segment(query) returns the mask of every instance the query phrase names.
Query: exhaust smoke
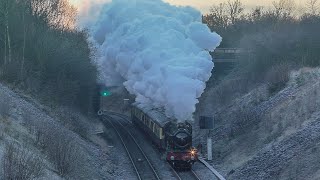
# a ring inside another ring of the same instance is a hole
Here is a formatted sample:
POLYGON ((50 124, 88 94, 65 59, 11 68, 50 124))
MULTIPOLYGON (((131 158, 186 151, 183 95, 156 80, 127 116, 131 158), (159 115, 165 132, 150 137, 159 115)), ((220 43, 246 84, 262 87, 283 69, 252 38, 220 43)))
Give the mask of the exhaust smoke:
POLYGON ((93 27, 93 32, 92 37, 96 43, 100 56, 95 61, 100 73, 100 77, 104 84, 108 86, 123 85, 132 94, 136 95, 136 101, 144 105, 164 109, 167 116, 183 121, 192 119, 192 114, 198 101, 205 88, 205 83, 210 77, 214 65, 208 50, 213 51, 220 43, 222 39, 218 34, 210 32, 209 28, 205 25, 201 23, 201 13, 190 7, 181 7, 171 5, 160 0, 113 0, 112 2, 105 4, 97 21, 93 27))

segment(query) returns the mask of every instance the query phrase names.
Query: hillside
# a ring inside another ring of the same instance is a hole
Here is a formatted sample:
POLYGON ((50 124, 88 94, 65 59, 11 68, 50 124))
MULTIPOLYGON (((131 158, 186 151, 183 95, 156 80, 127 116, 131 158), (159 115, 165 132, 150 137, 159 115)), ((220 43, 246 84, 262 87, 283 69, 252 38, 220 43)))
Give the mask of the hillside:
MULTIPOLYGON (((289 79, 284 88, 277 92, 270 92, 268 84, 264 83, 258 85, 247 93, 234 95, 235 98, 224 104, 217 102, 214 94, 219 86, 209 86, 204 94, 198 107, 198 114, 210 114, 214 116, 216 125, 212 135, 214 142, 214 151, 213 149, 214 160, 212 163, 222 171, 228 179, 319 179, 319 154, 320 130, 319 132, 320 104, 320 68, 302 68, 302 69, 291 72, 289 79)), ((226 77, 225 82, 232 81, 226 77)), ((224 88, 234 88, 230 86, 224 86, 224 88)))
MULTIPOLYGON (((119 153, 118 149, 109 147, 107 143, 113 144, 112 142, 103 140, 97 134, 105 131, 103 126, 96 120, 82 115, 78 112, 69 108, 61 108, 55 109, 47 107, 39 103, 35 100, 23 94, 16 93, 6 86, 0 84, 0 179, 66 179, 70 178, 75 179, 112 179, 116 177, 120 178, 127 173, 119 168, 119 162, 123 162, 118 157, 119 153)), ((106 133, 104 136, 110 139, 110 134, 106 133)))

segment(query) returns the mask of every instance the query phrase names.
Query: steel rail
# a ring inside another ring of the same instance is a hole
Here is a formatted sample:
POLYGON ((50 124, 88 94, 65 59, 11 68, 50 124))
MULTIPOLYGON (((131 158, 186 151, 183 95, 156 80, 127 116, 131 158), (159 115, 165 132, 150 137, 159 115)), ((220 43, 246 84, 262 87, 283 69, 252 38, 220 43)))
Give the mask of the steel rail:
POLYGON ((168 163, 169 166, 175 176, 178 180, 182 180, 182 178, 180 176, 172 166, 168 163))
POLYGON ((191 171, 191 172, 193 175, 197 180, 202 180, 200 178, 192 168, 191 171))
MULTIPOLYGON (((124 130, 128 133, 139 149, 140 151, 143 155, 145 159, 146 159, 149 166, 152 170, 155 176, 158 180, 160 180, 160 179, 156 171, 151 163, 149 159, 144 152, 141 147, 138 143, 136 139, 134 137, 125 127, 121 122, 117 121, 117 124, 118 122, 120 126, 122 126, 124 130)), ((125 119, 122 117, 121 117, 121 118, 125 119)))
MULTIPOLYGON (((128 117, 124 115, 118 113, 112 112, 110 112, 110 114, 118 117, 126 121, 127 122, 131 123, 132 122, 127 119, 128 117)), ((168 163, 170 168, 171 169, 178 180, 182 180, 182 179, 177 171, 168 163)), ((197 180, 201 180, 197 174, 191 169, 191 173, 193 177, 195 177, 197 180)), ((134 139, 132 134, 129 132, 128 132, 130 135, 134 140, 135 142, 135 139, 134 139)), ((124 127, 122 123, 118 122, 123 126, 124 127)))
MULTIPOLYGON (((112 112, 110 112, 110 114, 118 117, 129 123, 133 123, 127 119, 128 117, 124 115, 118 113, 112 112)), ((168 164, 174 175, 178 180, 182 180, 182 178, 180 176, 172 166, 168 163, 168 164)))
POLYGON ((128 149, 122 137, 119 132, 115 127, 111 121, 107 120, 107 121, 113 128, 116 132, 120 139, 122 143, 122 145, 123 145, 130 160, 134 168, 139 180, 143 180, 142 179, 139 172, 138 171, 136 166, 128 149))
POLYGON ((174 170, 178 175, 179 177, 179 179, 188 179, 201 180, 201 179, 193 170, 189 171, 185 171, 179 172, 178 170, 178 172, 174 170))

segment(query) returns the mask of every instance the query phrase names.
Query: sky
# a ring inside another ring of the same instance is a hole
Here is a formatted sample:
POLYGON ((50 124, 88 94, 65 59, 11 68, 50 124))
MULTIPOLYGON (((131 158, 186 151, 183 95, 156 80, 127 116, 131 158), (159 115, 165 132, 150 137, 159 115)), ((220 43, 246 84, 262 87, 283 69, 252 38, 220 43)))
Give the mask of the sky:
MULTIPOLYGON (((186 5, 191 6, 199 10, 203 13, 208 13, 211 6, 215 4, 218 4, 222 2, 226 2, 228 0, 163 0, 171 4, 177 5, 181 5, 185 6, 186 5)), ((271 6, 274 0, 241 0, 241 1, 246 7, 246 9, 251 9, 257 6, 271 6)), ((96 3, 100 4, 102 2, 107 2, 112 0, 70 0, 74 5, 78 7, 79 11, 80 11, 90 5, 90 3, 96 3)), ((306 1, 307 0, 295 0, 297 5, 303 5, 306 1)))

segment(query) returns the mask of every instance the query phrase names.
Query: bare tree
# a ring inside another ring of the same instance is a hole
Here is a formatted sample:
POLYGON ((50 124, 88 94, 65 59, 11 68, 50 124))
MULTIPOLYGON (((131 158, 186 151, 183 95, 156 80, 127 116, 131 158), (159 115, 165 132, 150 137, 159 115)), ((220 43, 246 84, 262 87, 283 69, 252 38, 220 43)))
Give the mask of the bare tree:
POLYGON ((261 18, 263 14, 263 7, 262 6, 258 6, 254 8, 251 13, 251 17, 255 20, 257 20, 261 18))
POLYGON ((2 17, 0 20, 3 22, 4 26, 4 46, 5 50, 4 57, 4 64, 11 61, 12 57, 11 39, 10 33, 9 18, 9 14, 13 7, 13 2, 10 0, 1 0, 0 3, 0 17, 2 17), (6 54, 8 51, 8 55, 6 54))
POLYGON ((209 15, 203 17, 204 22, 205 22, 211 27, 226 28, 228 25, 233 24, 234 24, 239 17, 240 17, 243 12, 244 9, 242 4, 240 0, 234 0, 232 1, 230 0, 226 3, 221 3, 217 5, 213 5, 210 9, 210 14, 207 14, 209 15))
POLYGON ((228 11, 230 20, 233 25, 235 22, 243 12, 244 9, 242 4, 240 0, 236 0, 232 1, 229 0, 228 3, 228 11))
POLYGON ((306 4, 307 9, 308 11, 311 15, 315 15, 319 13, 318 9, 319 9, 320 6, 318 0, 308 0, 306 4))
POLYGON ((275 13, 277 17, 287 17, 292 15, 296 7, 294 0, 280 0, 277 2, 278 1, 273 1, 273 6, 275 13))
POLYGON ((227 27, 229 19, 227 11, 227 5, 224 3, 220 3, 219 5, 215 5, 210 8, 210 13, 206 18, 205 16, 205 21, 207 22, 209 26, 216 26, 224 28, 227 27))
POLYGON ((49 24, 55 28, 65 30, 72 29, 75 27, 76 17, 76 8, 69 4, 68 0, 31 0, 31 5, 33 13, 36 16, 40 19, 45 21, 48 25, 49 24))

